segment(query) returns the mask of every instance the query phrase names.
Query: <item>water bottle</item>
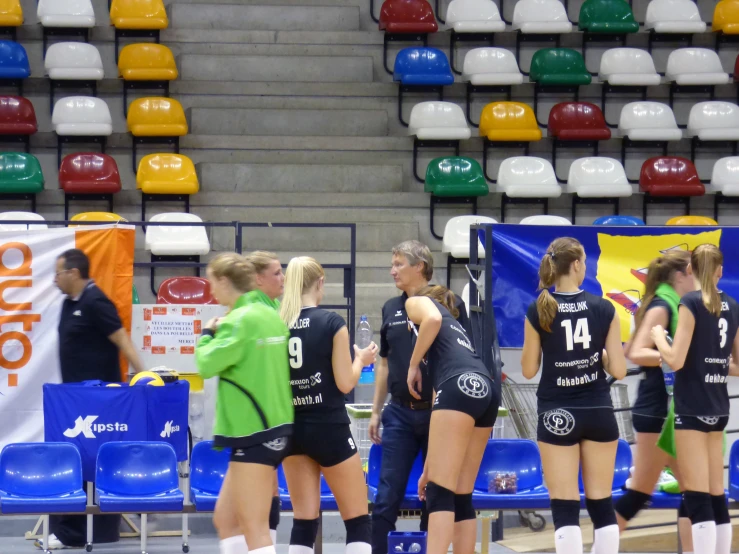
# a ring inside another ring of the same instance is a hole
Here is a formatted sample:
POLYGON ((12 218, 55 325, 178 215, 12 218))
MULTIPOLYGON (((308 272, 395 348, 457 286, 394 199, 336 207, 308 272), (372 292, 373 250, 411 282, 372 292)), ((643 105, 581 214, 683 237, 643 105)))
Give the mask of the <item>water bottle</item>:
MULTIPOLYGON (((667 392, 669 396, 673 395, 674 382, 675 378, 675 372, 668 364, 663 361, 661 367, 663 372, 663 376, 667 392)), ((673 342, 671 337, 667 334, 665 338, 671 346, 673 342)))
MULTIPOLYGON (((356 329, 355 341, 359 349, 363 349, 369 346, 373 339, 373 334, 371 326, 366 315, 362 315, 356 329)), ((359 384, 374 384, 374 364, 369 364, 371 365, 363 367, 361 375, 359 380, 359 384)))

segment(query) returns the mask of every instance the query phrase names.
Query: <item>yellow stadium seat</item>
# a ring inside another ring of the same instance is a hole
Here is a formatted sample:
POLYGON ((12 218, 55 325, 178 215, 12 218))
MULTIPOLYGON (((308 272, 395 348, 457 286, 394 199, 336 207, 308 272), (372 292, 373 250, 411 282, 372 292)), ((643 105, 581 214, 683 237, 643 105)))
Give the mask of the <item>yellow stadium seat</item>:
MULTIPOLYGON (((83 222, 108 222, 113 223, 126 222, 128 220, 117 214, 109 212, 83 212, 73 216, 70 221, 83 222)), ((69 226, 73 228, 77 226, 69 226)))
POLYGON ((147 155, 140 161, 137 174, 137 187, 145 194, 170 194, 189 195, 198 193, 199 185, 195 167, 191 159, 184 155, 159 153, 147 155))
POLYGON ((0 0, 0 27, 17 27, 22 25, 24 21, 20 0, 0 0))
POLYGON ((666 225, 671 226, 716 226, 718 225, 717 221, 709 217, 701 216, 686 215, 684 216, 679 216, 671 218, 667 221, 666 225))
POLYGON ((136 99, 129 108, 127 119, 128 130, 132 135, 142 137, 185 136, 188 132, 188 127, 183 107, 177 100, 163 97, 148 97, 136 99))
POLYGON ((524 103, 500 101, 487 104, 483 109, 479 126, 479 134, 491 141, 525 142, 540 141, 543 135, 537 123, 535 115, 531 107, 524 103))
POLYGON ((168 27, 168 20, 164 4, 162 0, 112 0, 110 11, 110 19, 112 24, 118 29, 152 30, 165 29, 168 27))
POLYGON ((138 43, 125 46, 121 51, 118 62, 119 76, 128 81, 168 81, 177 79, 178 73, 173 53, 169 48, 161 44, 143 43, 138 43))
POLYGON ((739 3, 735 0, 722 0, 715 5, 712 27, 712 30, 728 34, 739 34, 739 3))

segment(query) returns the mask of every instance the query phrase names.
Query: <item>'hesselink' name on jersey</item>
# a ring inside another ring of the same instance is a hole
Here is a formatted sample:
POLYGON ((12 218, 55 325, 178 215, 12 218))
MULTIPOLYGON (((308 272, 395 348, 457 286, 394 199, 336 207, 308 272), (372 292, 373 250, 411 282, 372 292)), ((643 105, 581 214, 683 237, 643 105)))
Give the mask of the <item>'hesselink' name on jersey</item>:
POLYGON ((558 311, 561 313, 575 313, 589 310, 586 301, 580 301, 572 303, 560 303, 558 311))

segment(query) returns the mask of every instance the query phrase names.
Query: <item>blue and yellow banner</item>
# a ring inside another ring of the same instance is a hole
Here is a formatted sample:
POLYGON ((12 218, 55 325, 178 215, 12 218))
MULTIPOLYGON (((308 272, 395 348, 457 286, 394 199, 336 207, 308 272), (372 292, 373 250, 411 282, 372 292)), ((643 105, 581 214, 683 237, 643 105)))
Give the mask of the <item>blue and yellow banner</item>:
POLYGON ((673 249, 691 250, 700 244, 707 243, 718 245, 724 255, 724 275, 719 286, 731 296, 739 299, 739 227, 673 227, 539 226, 499 224, 493 226, 492 263, 493 273, 493 304, 501 347, 521 348, 523 344, 524 317, 529 304, 538 296, 538 271, 541 259, 549 244, 556 238, 566 236, 575 238, 583 244, 586 254, 586 276, 583 289, 612 301, 621 319, 622 341, 628 340, 633 316, 639 306, 650 261, 664 252, 673 249))

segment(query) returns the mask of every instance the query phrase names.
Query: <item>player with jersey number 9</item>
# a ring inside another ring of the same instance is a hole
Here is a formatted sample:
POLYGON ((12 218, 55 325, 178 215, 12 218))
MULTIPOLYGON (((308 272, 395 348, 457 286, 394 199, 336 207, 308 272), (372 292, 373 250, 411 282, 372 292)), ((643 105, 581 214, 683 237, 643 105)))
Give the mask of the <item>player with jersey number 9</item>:
MULTIPOLYGON (((684 503, 692 524, 693 547, 695 554, 730 554, 732 531, 724 489, 723 450, 723 435, 729 419, 729 397, 727 387, 728 376, 737 374, 737 367, 734 361, 739 360, 739 303, 717 288, 723 272, 723 255, 715 245, 703 244, 693 250, 690 261, 697 290, 685 294, 680 300, 677 326, 671 346, 666 339, 664 328, 660 325, 653 326, 651 336, 664 361, 676 372, 674 384, 674 447, 681 473, 684 503)), ((671 441, 663 440, 672 430, 666 425, 659 443, 669 450, 671 441)))
POLYGON ((290 541, 290 553, 308 554, 313 552, 319 524, 321 472, 325 478, 335 498, 346 529, 346 554, 371 554, 371 521, 368 514, 367 491, 361 460, 350 430, 350 423, 344 403, 344 395, 350 393, 358 383, 363 367, 374 363, 378 348, 373 341, 363 350, 353 345, 355 357, 352 363, 347 326, 342 317, 335 313, 319 308, 324 295, 325 273, 321 265, 311 257, 297 257, 290 260, 285 274, 285 291, 279 313, 290 330, 289 351, 295 422, 293 440, 290 452, 283 465, 293 506, 294 518, 290 541))
POLYGON ((619 433, 606 378, 606 371, 619 380, 626 375, 626 364, 620 338, 620 322, 614 306, 608 301, 580 289, 586 274, 586 256, 582 245, 575 238, 563 237, 552 241, 541 261, 539 272, 541 294, 527 309, 521 365, 524 377, 530 379, 536 376, 541 366, 541 376, 537 392, 539 421, 537 434, 545 479, 549 488, 557 554, 579 554, 583 551, 581 531, 579 525, 580 500, 578 474, 581 463, 587 509, 594 526, 593 554, 618 554, 619 533, 611 495, 616 452, 619 433), (609 362, 604 364, 604 350, 609 362))

